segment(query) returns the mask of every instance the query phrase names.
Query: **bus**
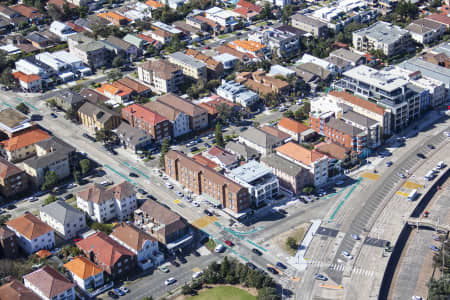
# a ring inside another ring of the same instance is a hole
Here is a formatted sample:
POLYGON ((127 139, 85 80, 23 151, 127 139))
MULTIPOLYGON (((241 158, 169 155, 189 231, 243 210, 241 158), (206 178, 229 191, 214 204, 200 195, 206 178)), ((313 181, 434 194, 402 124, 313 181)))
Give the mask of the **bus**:
POLYGON ((417 189, 413 189, 415 190, 412 190, 408 196, 408 201, 414 201, 417 196, 417 189))

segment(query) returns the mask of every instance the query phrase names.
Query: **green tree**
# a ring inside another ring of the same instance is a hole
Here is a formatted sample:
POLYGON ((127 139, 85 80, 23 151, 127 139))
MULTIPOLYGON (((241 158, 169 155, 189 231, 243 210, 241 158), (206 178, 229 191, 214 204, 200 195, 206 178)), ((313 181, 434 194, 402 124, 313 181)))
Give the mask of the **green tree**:
POLYGON ((164 169, 165 165, 165 157, 166 153, 170 150, 170 143, 168 139, 166 139, 168 138, 164 139, 161 146, 160 160, 159 165, 161 166, 159 167, 164 169))
POLYGON ((108 129, 103 128, 101 129, 96 131, 95 134, 95 140, 99 142, 106 143, 112 140, 113 135, 112 131, 108 129))
POLYGON ((120 56, 117 56, 113 59, 112 64, 112 65, 114 68, 118 68, 124 65, 125 62, 122 56, 118 55, 120 56))
POLYGON ((185 295, 190 295, 195 291, 187 284, 185 284, 182 288, 182 294, 185 295))
POLYGON ((16 108, 16 109, 24 114, 28 114, 30 111, 29 107, 23 103, 21 103, 17 105, 16 108))
POLYGON ((222 131, 222 129, 220 123, 217 123, 216 125, 215 134, 216 144, 221 147, 224 147, 225 145, 223 136, 222 131))
POLYGON ((306 116, 302 108, 298 108, 294 113, 294 116, 295 120, 300 121, 304 120, 306 117, 306 116))
POLYGON ((281 299, 280 294, 279 296, 275 288, 271 287, 264 287, 258 290, 258 295, 257 299, 260 300, 277 300, 281 299))
POLYGON ((72 107, 67 110, 66 109, 65 115, 65 119, 77 121, 75 120, 78 120, 78 116, 77 111, 73 108, 72 107))
POLYGON ((296 240, 292 237, 288 237, 286 241, 286 245, 291 249, 298 249, 296 240))
POLYGON ((43 191, 51 189, 57 185, 58 181, 58 175, 53 171, 48 171, 45 173, 45 177, 44 182, 41 187, 42 192, 43 191))
POLYGON ((77 183, 79 183, 81 178, 81 172, 78 170, 74 170, 72 174, 73 176, 74 181, 77 183))
POLYGON ((54 20, 60 21, 64 19, 64 16, 60 9, 55 5, 54 4, 50 4, 48 7, 47 12, 48 15, 54 20))
POLYGON ((292 119, 294 119, 294 112, 290 110, 288 110, 284 112, 283 115, 285 117, 292 119))
POLYGON ((86 175, 91 169, 91 161, 88 159, 82 159, 79 163, 81 169, 81 173, 82 175, 86 175))
POLYGON ((153 297, 151 296, 149 297, 145 297, 140 300, 153 300, 153 297))
POLYGON ((315 189, 313 186, 307 186, 303 188, 302 191, 305 194, 309 195, 313 193, 314 193, 315 189))
POLYGON ((57 197, 53 195, 49 195, 44 201, 44 205, 47 205, 53 202, 57 201, 57 197))
POLYGON ((7 221, 8 222, 11 217, 11 215, 9 214, 3 214, 1 215, 0 216, 0 225, 4 225, 7 221))
POLYGON ((123 76, 120 70, 118 69, 114 69, 108 73, 107 76, 109 80, 113 80, 114 81, 119 79, 123 77, 123 76))
POLYGON ((7 68, 2 71, 0 78, 0 83, 6 86, 7 87, 12 88, 16 86, 16 81, 13 75, 12 74, 12 70, 11 68, 7 68))

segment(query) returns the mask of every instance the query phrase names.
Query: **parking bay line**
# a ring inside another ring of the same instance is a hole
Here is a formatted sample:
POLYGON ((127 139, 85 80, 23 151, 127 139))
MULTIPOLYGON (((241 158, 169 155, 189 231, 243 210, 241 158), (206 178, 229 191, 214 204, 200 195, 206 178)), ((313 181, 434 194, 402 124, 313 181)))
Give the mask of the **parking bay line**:
POLYGON ((364 179, 360 178, 359 178, 356 183, 354 183, 352 188, 350 190, 345 196, 343 200, 339 203, 337 207, 330 217, 328 221, 329 224, 334 218, 340 209, 343 205, 344 203, 353 192, 356 188, 361 182, 364 179))

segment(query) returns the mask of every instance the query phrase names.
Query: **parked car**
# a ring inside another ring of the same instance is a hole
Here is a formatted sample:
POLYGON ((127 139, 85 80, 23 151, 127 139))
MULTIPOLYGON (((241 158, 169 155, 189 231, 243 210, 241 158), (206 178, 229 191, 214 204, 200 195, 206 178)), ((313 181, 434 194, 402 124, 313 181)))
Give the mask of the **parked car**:
POLYGON ((209 216, 213 216, 213 213, 206 209, 205 208, 204 213, 209 216))
POLYGON ((130 172, 129 175, 130 177, 134 177, 135 178, 139 177, 139 175, 133 172, 130 172))
POLYGON ((230 247, 233 247, 235 245, 229 240, 225 240, 224 243, 230 247))
POLYGON ((163 272, 166 273, 168 273, 170 271, 167 267, 163 266, 160 266, 158 269, 163 272))
POLYGON ((385 165, 388 167, 389 167, 394 163, 391 161, 387 161, 385 165))
POLYGON ((439 252, 439 248, 438 247, 434 245, 430 245, 430 249, 436 252, 439 252))
POLYGON ((278 271, 272 267, 267 267, 267 270, 271 273, 275 275, 279 274, 278 273, 278 271))
POLYGON ((425 159, 426 158, 425 155, 421 153, 417 153, 417 156, 422 159, 425 159))
POLYGON ((199 278, 203 273, 202 271, 197 271, 199 272, 195 272, 192 276, 193 279, 199 278))
POLYGON ((287 268, 283 263, 279 262, 277 262, 276 265, 277 267, 283 269, 287 269, 287 268))
POLYGON ((262 254, 262 252, 255 248, 254 249, 253 247, 252 252, 259 256, 263 255, 262 254))
POLYGON ((26 199, 30 202, 34 202, 38 200, 38 198, 33 196, 30 197, 26 199))
POLYGON ((353 257, 350 253, 346 251, 342 251, 341 254, 345 257, 350 260, 354 258, 353 257))
POLYGON ((118 288, 116 288, 115 287, 114 292, 120 296, 124 296, 126 294, 118 288))
POLYGON ((258 269, 253 263, 249 262, 248 261, 246 265, 251 269, 254 270, 258 269))
POLYGON ((218 244, 215 249, 216 254, 217 253, 221 253, 227 249, 221 244, 218 244))
POLYGON ((114 299, 118 299, 119 297, 117 294, 112 291, 108 291, 108 293, 107 293, 109 297, 110 297, 114 299))
POLYGON ((191 203, 195 206, 193 207, 199 207, 200 205, 198 202, 194 201, 191 203))
POLYGON ((171 277, 165 281, 165 285, 167 286, 175 283, 176 281, 176 279, 172 277, 171 277))
POLYGON ((173 185, 169 183, 166 183, 166 187, 170 189, 173 189, 173 185))
POLYGON ((50 116, 53 118, 57 118, 57 115, 55 113, 51 113, 50 116))
POLYGON ((67 194, 65 197, 64 195, 64 200, 68 200, 72 198, 74 195, 71 193, 67 194))
POLYGON ((358 234, 352 234, 351 237, 355 240, 360 240, 360 238, 358 234))
POLYGON ((175 193, 178 195, 176 196, 183 197, 184 197, 184 194, 183 193, 179 191, 175 191, 175 193))
POLYGON ((429 144, 428 143, 427 147, 432 150, 436 148, 432 145, 430 144, 429 144))
POLYGON ((140 188, 139 187, 138 191, 140 194, 144 195, 148 194, 147 193, 144 189, 140 188))
POLYGON ((119 288, 119 289, 125 293, 129 293, 130 292, 128 288, 123 286, 119 288))
POLYGON ((327 281, 328 279, 327 277, 321 274, 318 273, 314 275, 314 278, 317 280, 327 281))
POLYGON ((200 150, 199 149, 199 148, 195 146, 191 148, 190 151, 193 152, 200 150))

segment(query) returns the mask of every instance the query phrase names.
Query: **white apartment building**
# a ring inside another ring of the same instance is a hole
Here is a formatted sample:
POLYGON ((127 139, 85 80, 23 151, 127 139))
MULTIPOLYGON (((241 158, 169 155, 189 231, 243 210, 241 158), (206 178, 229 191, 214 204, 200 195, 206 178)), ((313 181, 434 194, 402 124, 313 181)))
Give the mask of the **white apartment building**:
POLYGON ((51 267, 47 265, 42 268, 24 276, 23 275, 24 285, 38 295, 41 299, 48 300, 75 300, 75 284, 73 283, 63 275, 51 267))
POLYGON ((49 226, 33 215, 29 213, 26 213, 22 216, 11 220, 6 223, 7 227, 13 231, 16 235, 20 246, 25 253, 31 254, 40 250, 45 249, 49 250, 53 248, 55 244, 54 230, 49 226))
POLYGON ((164 259, 164 255, 159 250, 158 241, 147 233, 140 229, 132 225, 124 223, 122 223, 115 227, 110 237, 129 250, 137 256, 137 262, 139 267, 144 270, 157 266, 163 263, 164 259))
POLYGON ((94 263, 87 258, 83 256, 78 256, 73 259, 64 265, 64 266, 70 273, 73 280, 76 284, 80 288, 85 291, 92 288, 95 289, 102 286, 104 283, 104 279, 103 270, 94 263))
POLYGON ((222 8, 217 7, 213 7, 206 10, 205 13, 206 18, 207 18, 217 23, 226 28, 225 32, 230 32, 235 30, 235 28, 238 24, 238 22, 235 17, 236 15, 234 12, 222 9, 222 8))
POLYGON ((58 36, 59 38, 62 42, 66 42, 68 38, 68 36, 72 35, 77 34, 77 32, 67 25, 61 22, 57 21, 53 21, 50 26, 49 29, 49 31, 58 36))
POLYGON ((293 142, 290 142, 275 149, 276 150, 276 154, 288 160, 297 164, 305 169, 309 171, 314 179, 314 186, 318 187, 323 185, 327 183, 328 177, 328 158, 323 154, 315 150, 310 150, 303 147, 293 142))
POLYGON ((338 69, 336 65, 324 59, 321 59, 316 57, 309 54, 304 54, 302 57, 297 63, 312 63, 321 67, 331 72, 332 75, 336 75, 338 71, 338 69))
POLYGON ((251 197, 251 202, 258 208, 263 202, 267 203, 279 194, 279 179, 273 174, 271 169, 256 161, 252 160, 247 163, 232 170, 225 175, 234 181, 247 188, 251 197))
POLYGON ((157 92, 162 93, 176 92, 178 88, 183 82, 184 79, 182 69, 166 60, 151 60, 139 65, 138 66, 138 79, 152 86, 157 92))
POLYGON ((217 95, 235 103, 242 105, 243 107, 247 107, 259 100, 259 96, 252 91, 248 90, 245 86, 240 84, 233 81, 228 81, 222 80, 222 84, 218 87, 216 91, 217 95))
POLYGON ((368 27, 353 32, 353 47, 358 51, 368 52, 372 50, 380 50, 388 57, 399 54, 407 50, 411 43, 411 36, 408 30, 403 29, 399 27, 383 21, 380 21, 368 27))
POLYGON ((182 52, 176 52, 168 55, 169 62, 178 66, 182 69, 183 74, 194 79, 207 81, 207 72, 206 63, 205 63, 185 54, 182 52))
POLYGON ((125 181, 106 190, 102 185, 94 184, 82 191, 77 193, 76 197, 77 201, 77 207, 86 213, 92 219, 100 223, 103 223, 114 218, 120 221, 125 219, 132 214, 137 207, 136 193, 133 186, 125 181))
POLYGON ((428 44, 433 42, 439 39, 444 35, 447 30, 447 26, 443 24, 430 19, 419 19, 411 22, 406 28, 410 33, 413 39, 418 42, 424 44, 428 44))
POLYGON ((60 200, 59 200, 44 206, 40 210, 40 216, 41 220, 51 227, 65 239, 71 239, 77 236, 79 232, 85 230, 86 226, 85 217, 84 213, 65 202, 60 200))

